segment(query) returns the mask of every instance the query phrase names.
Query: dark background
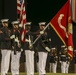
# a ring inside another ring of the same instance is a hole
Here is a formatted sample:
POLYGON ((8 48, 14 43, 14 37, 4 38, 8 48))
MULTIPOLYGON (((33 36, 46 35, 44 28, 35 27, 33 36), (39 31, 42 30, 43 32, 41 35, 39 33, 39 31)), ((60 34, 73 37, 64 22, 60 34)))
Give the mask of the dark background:
MULTIPOLYGON (((27 15, 26 13, 26 15, 27 21, 31 21, 32 23, 32 31, 36 31, 38 28, 38 23, 42 21, 45 21, 46 23, 50 22, 50 21, 55 15, 59 10, 65 3, 67 0, 46 0, 48 1, 44 0, 31 0, 33 1, 29 0, 25 0, 26 10, 27 15)), ((0 19, 7 18, 9 18, 9 27, 11 27, 11 24, 10 24, 13 20, 17 20, 17 4, 16 0, 0 0, 0 19)), ((50 34, 52 41, 52 46, 58 46, 59 47, 63 44, 59 38, 50 26, 51 30, 50 28, 50 34)), ((74 36, 73 34, 74 42, 74 46, 76 44, 75 41, 75 36, 76 38, 75 34, 75 30, 76 26, 75 28, 75 23, 73 23, 74 29, 74 36)))
MULTIPOLYGON (((67 0, 31 0, 33 1, 29 0, 25 0, 26 13, 26 17, 27 21, 31 21, 32 23, 32 29, 30 30, 34 31, 32 32, 37 31, 38 27, 38 23, 43 21, 46 22, 47 25, 50 21, 56 14, 65 3, 67 0)), ((0 0, 0 20, 4 18, 8 18, 9 20, 9 27, 12 27, 11 22, 15 20, 17 20, 18 16, 17 18, 18 14, 17 16, 17 4, 16 0, 0 0)), ((57 46, 59 50, 60 48, 60 47, 63 43, 62 42, 54 31, 51 27, 50 25, 50 31, 49 29, 50 33, 50 34, 52 41, 51 43, 52 47, 55 46, 57 46)), ((73 22, 73 33, 74 31, 73 35, 74 49, 76 49, 75 45, 76 47, 76 41, 75 43, 76 39, 75 40, 76 37, 76 33, 75 35, 76 31, 75 32, 76 28, 76 24, 75 26, 76 23, 73 22)))
MULTIPOLYGON (((55 15, 59 10, 65 3, 67 0, 25 0, 26 10, 27 15, 26 13, 27 21, 31 21, 32 23, 32 27, 31 31, 35 32, 36 30, 37 32, 38 27, 38 23, 43 21, 46 22, 47 25, 50 21, 55 15)), ((12 27, 11 22, 15 20, 17 20, 17 15, 18 17, 17 12, 17 4, 16 0, 0 0, 0 20, 4 18, 8 18, 9 20, 9 27, 12 27)), ((57 46, 59 51, 61 45, 63 45, 62 41, 61 41, 57 35, 51 27, 50 25, 50 31, 49 29, 50 34, 49 34, 52 40, 51 45, 53 46, 51 47, 57 46)), ((73 35, 74 49, 76 49, 76 41, 75 43, 76 39, 76 23, 73 22, 73 35)), ((0 25, 1 27, 1 23, 0 21, 0 25)))

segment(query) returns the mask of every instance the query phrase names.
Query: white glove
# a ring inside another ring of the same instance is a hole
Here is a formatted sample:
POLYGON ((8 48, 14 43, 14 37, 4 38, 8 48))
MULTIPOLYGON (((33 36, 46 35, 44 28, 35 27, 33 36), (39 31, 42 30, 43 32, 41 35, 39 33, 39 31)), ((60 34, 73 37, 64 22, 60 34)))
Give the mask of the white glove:
POLYGON ((40 31, 40 34, 44 34, 44 31, 40 31))
POLYGON ((23 51, 23 49, 21 47, 21 51, 23 51))
POLYGON ((25 41, 30 43, 31 41, 32 40, 25 39, 25 41))
POLYGON ((19 43, 19 42, 18 38, 15 38, 15 42, 19 43))
POLYGON ((9 38, 12 39, 16 38, 15 37, 15 35, 13 35, 9 38))
POLYGON ((62 62, 60 61, 59 61, 60 63, 62 62))
POLYGON ((51 38, 48 40, 51 41, 51 38))
POLYGON ((12 46, 12 49, 14 49, 14 46, 12 46))
POLYGON ((24 40, 27 42, 29 42, 29 40, 27 39, 24 40))
POLYGON ((45 47, 45 49, 49 52, 50 52, 50 48, 49 47, 45 47))
POLYGON ((18 26, 22 28, 22 24, 18 24, 20 25, 18 26))

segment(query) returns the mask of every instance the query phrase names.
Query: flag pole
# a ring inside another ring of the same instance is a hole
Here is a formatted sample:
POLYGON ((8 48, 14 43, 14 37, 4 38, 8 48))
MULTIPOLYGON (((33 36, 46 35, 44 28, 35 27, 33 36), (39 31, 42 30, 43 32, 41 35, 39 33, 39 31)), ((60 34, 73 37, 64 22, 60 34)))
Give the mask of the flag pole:
MULTIPOLYGON (((36 43, 41 36, 41 33, 34 41, 32 44, 32 45, 36 43)), ((49 22, 43 30, 43 32, 47 29, 50 23, 49 22)))
MULTIPOLYGON (((18 6, 17 7, 17 11, 16 9, 17 13, 17 21, 20 21, 20 14, 18 14, 18 6)), ((15 2, 18 4, 18 0, 15 2)))

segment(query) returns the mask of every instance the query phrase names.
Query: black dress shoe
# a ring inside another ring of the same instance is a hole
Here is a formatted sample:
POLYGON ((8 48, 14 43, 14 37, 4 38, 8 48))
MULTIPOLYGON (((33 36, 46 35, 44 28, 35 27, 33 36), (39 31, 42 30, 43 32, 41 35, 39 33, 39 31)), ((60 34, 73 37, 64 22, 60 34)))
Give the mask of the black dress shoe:
POLYGON ((47 74, 43 74, 41 75, 45 75, 47 74))

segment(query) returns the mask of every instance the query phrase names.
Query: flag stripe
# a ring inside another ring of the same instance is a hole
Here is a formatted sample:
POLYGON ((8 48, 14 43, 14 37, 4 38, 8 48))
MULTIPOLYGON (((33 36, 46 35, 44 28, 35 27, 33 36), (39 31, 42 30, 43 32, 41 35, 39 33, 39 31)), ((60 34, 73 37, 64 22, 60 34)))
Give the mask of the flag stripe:
POLYGON ((20 0, 17 0, 17 12, 19 15, 21 11, 21 7, 20 0))

